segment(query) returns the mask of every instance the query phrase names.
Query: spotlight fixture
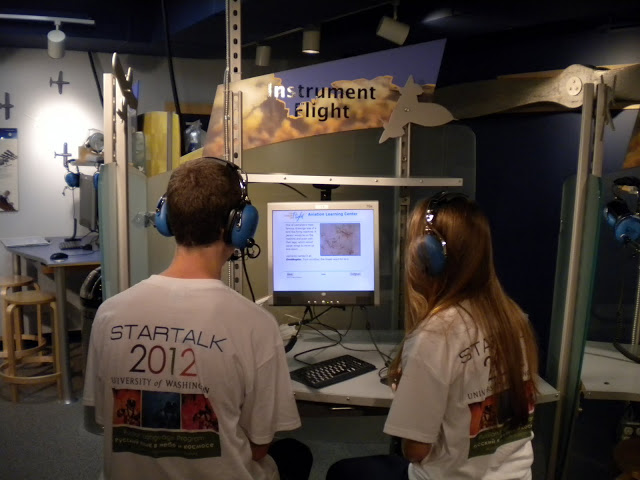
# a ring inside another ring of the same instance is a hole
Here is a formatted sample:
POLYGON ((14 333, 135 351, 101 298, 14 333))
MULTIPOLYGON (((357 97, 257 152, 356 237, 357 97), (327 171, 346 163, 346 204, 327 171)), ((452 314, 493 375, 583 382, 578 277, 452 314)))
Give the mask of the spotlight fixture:
POLYGON ((58 59, 63 57, 65 53, 65 40, 66 36, 62 30, 60 30, 61 21, 55 21, 55 29, 48 32, 47 36, 48 44, 48 54, 51 58, 58 59))
POLYGON ((261 45, 256 46, 256 51, 255 64, 258 66, 268 66, 270 62, 271 50, 271 46, 261 45))
POLYGON ((66 34, 60 29, 61 23, 69 23, 87 25, 95 25, 95 21, 90 19, 85 19, 62 17, 57 17, 34 15, 8 14, 0 14, 0 19, 24 21, 54 22, 55 29, 48 32, 47 36, 48 46, 48 55, 52 58, 62 58, 65 53, 65 44, 66 34))
POLYGON ((379 36, 399 45, 402 45, 405 41, 408 35, 410 27, 407 24, 397 21, 397 9, 399 2, 395 1, 393 5, 394 10, 393 14, 393 18, 383 16, 379 23, 376 33, 379 36))
POLYGON ((309 54, 320 54, 320 31, 318 27, 307 27, 303 32, 303 37, 302 52, 309 54))

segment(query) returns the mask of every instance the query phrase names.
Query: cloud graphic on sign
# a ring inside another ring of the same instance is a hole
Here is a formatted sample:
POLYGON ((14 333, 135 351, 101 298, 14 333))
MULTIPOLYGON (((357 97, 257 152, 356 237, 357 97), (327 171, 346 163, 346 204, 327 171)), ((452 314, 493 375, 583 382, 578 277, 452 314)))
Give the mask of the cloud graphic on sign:
MULTIPOLYGON (((391 76, 380 76, 373 79, 338 80, 327 86, 337 89, 374 89, 374 99, 325 98, 301 99, 311 102, 310 107, 316 108, 316 117, 305 117, 306 107, 303 101, 298 107, 303 115, 295 116, 295 112, 291 112, 283 100, 269 96, 269 84, 276 86, 282 85, 282 80, 271 74, 235 82, 229 87, 233 91, 242 91, 243 146, 245 150, 274 143, 313 136, 360 129, 381 128, 388 120, 399 96, 399 87, 393 84, 391 76), (321 122, 317 114, 323 106, 328 111, 339 109, 341 118, 328 118, 321 122), (345 106, 348 118, 344 118, 345 106)), ((224 87, 219 86, 215 97, 204 151, 205 155, 223 156, 224 152, 224 87)), ((433 88, 423 87, 424 93, 429 93, 433 88)))

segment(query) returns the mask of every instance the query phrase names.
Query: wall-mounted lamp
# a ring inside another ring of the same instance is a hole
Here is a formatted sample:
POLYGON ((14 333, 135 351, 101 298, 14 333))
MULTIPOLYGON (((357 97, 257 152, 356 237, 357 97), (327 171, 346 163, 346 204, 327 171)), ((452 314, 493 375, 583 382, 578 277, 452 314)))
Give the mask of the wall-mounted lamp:
POLYGON ((268 66, 270 62, 271 50, 271 46, 261 45, 256 46, 256 51, 255 64, 258 66, 268 66))
POLYGON ((52 58, 57 59, 63 57, 65 53, 65 40, 66 36, 62 30, 60 30, 60 26, 61 22, 57 21, 55 23, 55 29, 48 32, 47 36, 48 46, 48 55, 52 58))
POLYGON ((407 24, 397 21, 397 7, 399 3, 397 1, 393 3, 394 12, 392 17, 383 16, 379 23, 376 33, 379 36, 399 45, 402 45, 405 41, 408 35, 410 27, 407 24))
POLYGON ((303 32, 303 37, 302 52, 309 54, 319 54, 320 50, 320 29, 317 27, 307 27, 303 32))
POLYGON ((82 19, 63 17, 58 17, 31 15, 9 14, 0 14, 0 19, 30 21, 53 22, 56 28, 48 32, 47 36, 48 46, 48 53, 51 58, 60 58, 64 56, 65 50, 65 44, 66 34, 60 29, 61 23, 71 23, 89 25, 95 25, 95 21, 88 19, 82 19))

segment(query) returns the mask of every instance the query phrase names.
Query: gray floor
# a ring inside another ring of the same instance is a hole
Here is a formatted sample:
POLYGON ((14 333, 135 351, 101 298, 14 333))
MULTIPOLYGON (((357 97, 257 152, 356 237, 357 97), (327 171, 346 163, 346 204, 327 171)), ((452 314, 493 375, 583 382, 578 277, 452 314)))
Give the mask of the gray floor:
MULTIPOLYGON (((22 387, 20 403, 11 403, 7 385, 1 384, 0 392, 0 478, 27 480, 88 480, 97 479, 101 468, 102 436, 87 432, 84 425, 84 409, 80 401, 67 405, 57 400, 55 387, 22 387)), ((310 480, 323 480, 330 465, 340 458, 389 453, 389 438, 381 432, 385 417, 378 415, 361 415, 357 412, 330 412, 324 407, 303 408, 303 428, 285 435, 301 440, 311 448, 315 459, 310 480)), ((603 425, 587 419, 586 414, 576 433, 589 448, 578 445, 573 455, 573 473, 567 478, 612 479, 610 465, 603 465, 611 455, 599 448, 599 455, 594 453, 597 448, 598 434, 593 430, 603 425)), ((535 480, 544 479, 548 438, 539 424, 534 442, 535 461, 533 471, 535 480)), ((80 371, 80 344, 72 344, 72 363, 74 392, 79 397, 82 389, 82 377, 80 371)), ((548 417, 553 415, 552 403, 539 406, 536 422, 548 423, 548 417)), ((602 412, 596 412, 596 418, 603 418, 602 412)))

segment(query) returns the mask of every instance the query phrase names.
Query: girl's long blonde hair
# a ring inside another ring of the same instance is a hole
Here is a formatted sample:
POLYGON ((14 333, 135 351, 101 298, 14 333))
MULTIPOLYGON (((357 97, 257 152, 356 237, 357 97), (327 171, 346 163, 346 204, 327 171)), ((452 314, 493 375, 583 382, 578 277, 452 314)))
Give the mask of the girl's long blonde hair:
MULTIPOLYGON (((408 226, 405 260, 406 315, 405 322, 405 338, 417 329, 420 324, 439 312, 457 305, 466 300, 471 318, 490 344, 492 368, 495 374, 495 392, 508 390, 512 425, 524 425, 528 422, 530 405, 535 391, 523 376, 533 380, 538 371, 538 352, 535 336, 527 317, 519 307, 504 291, 494 269, 490 228, 487 218, 474 201, 462 196, 454 196, 443 202, 439 202, 432 225, 446 241, 447 258, 445 270, 438 275, 431 275, 424 251, 426 213, 432 199, 423 200, 414 208, 408 226)), ((399 378, 402 348, 389 368, 391 378, 399 378)))

